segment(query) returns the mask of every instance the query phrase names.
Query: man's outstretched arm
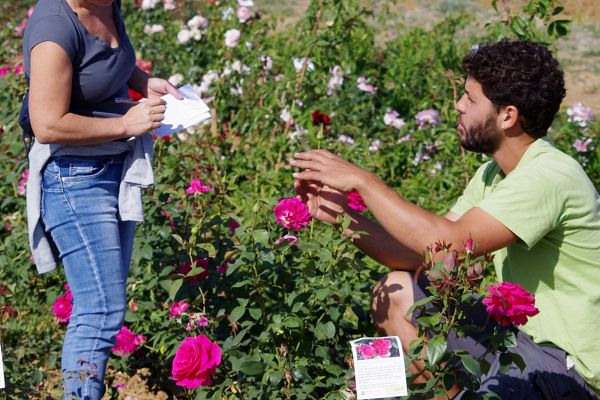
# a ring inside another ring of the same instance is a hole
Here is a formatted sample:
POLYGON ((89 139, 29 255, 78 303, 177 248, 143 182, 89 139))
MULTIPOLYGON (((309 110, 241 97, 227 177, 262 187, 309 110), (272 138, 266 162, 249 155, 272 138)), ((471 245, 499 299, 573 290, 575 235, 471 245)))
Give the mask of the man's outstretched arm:
POLYGON ((325 150, 314 150, 309 152, 296 154, 291 164, 304 170, 293 175, 298 180, 308 180, 318 182, 344 192, 355 190, 359 192, 365 203, 383 229, 394 239, 407 249, 416 254, 421 254, 426 247, 439 240, 454 244, 456 251, 464 251, 463 243, 472 238, 477 244, 477 253, 490 252, 504 247, 518 239, 512 232, 496 219, 481 209, 474 207, 455 221, 434 214, 407 201, 375 175, 352 164, 325 150))

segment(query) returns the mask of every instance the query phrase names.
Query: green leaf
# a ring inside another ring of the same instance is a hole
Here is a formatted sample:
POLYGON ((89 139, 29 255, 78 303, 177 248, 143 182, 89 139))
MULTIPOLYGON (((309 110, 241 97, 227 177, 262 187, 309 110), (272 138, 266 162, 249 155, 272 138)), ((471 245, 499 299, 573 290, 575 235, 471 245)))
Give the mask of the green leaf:
POLYGON ((269 383, 275 386, 279 385, 284 375, 285 374, 281 371, 273 371, 268 374, 269 376, 269 383))
POLYGON ((460 357, 463 365, 467 371, 474 375, 478 377, 481 376, 481 368, 479 363, 475 358, 470 355, 461 355, 460 357))
POLYGON ((434 296, 428 296, 415 302, 407 311, 406 315, 413 313, 416 309, 429 303, 436 297, 434 296))
POLYGON ((445 338, 439 335, 432 337, 426 347, 426 352, 427 360, 430 365, 437 365, 441 360, 447 348, 447 344, 445 338))
POLYGON ((246 360, 247 361, 243 361, 240 367, 240 371, 245 374, 251 376, 253 376, 258 375, 263 373, 265 369, 265 364, 262 362, 258 361, 246 360))
POLYGON ((245 313, 246 309, 244 306, 238 306, 234 308, 231 313, 231 318, 233 322, 237 322, 245 313))
POLYGON ((168 292, 170 300, 174 300, 176 297, 177 293, 181 287, 183 282, 183 279, 177 279, 172 281, 172 282, 169 286, 168 292))
POLYGON ((526 366, 526 365, 522 357, 517 353, 515 353, 509 352, 510 355, 513 363, 518 366, 521 371, 522 372, 523 372, 526 366))
POLYGON ((258 308, 251 308, 248 310, 250 315, 254 320, 258 320, 260 319, 262 315, 262 311, 258 308))
POLYGON ((500 363, 499 370, 500 374, 505 374, 511 369, 512 365, 512 359, 509 353, 501 353, 499 359, 499 365, 500 363))
POLYGON ((315 335, 317 339, 322 340, 326 339, 330 339, 334 337, 336 332, 336 328, 333 322, 329 321, 325 323, 318 323, 315 328, 315 335))
POLYGON ((207 251, 209 257, 213 258, 214 257, 217 255, 217 251, 214 245, 210 243, 201 243, 197 246, 207 251))
POLYGON ((268 246, 269 242, 269 232, 263 229, 253 230, 253 237, 255 241, 266 246, 268 246))
POLYGON ((298 328, 303 326, 303 320, 296 316, 289 316, 284 319, 282 325, 288 328, 298 328))

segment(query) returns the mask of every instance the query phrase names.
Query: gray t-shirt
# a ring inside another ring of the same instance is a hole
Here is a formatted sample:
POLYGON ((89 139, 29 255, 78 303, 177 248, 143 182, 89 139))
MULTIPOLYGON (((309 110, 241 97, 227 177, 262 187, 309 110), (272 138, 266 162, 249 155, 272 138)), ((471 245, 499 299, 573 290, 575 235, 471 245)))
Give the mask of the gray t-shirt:
POLYGON ((116 97, 128 97, 127 83, 135 67, 135 52, 128 38, 120 12, 120 1, 113 1, 114 15, 119 37, 119 46, 114 48, 88 32, 66 0, 39 0, 25 30, 23 45, 23 51, 26 77, 29 82, 30 70, 30 54, 34 46, 45 41, 51 41, 63 48, 73 64, 73 75, 70 108, 70 112, 83 115, 93 115, 96 111, 124 114, 129 107, 113 103, 116 97))

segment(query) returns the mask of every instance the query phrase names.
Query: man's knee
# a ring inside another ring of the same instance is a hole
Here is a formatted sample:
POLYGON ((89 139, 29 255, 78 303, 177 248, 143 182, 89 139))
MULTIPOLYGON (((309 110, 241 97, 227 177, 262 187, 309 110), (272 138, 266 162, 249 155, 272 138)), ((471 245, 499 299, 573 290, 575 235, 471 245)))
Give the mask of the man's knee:
POLYGON ((397 318, 401 318, 405 317, 406 311, 414 302, 413 298, 412 277, 410 273, 405 271, 395 271, 385 275, 374 288, 371 307, 375 322, 379 325, 391 317, 397 318))

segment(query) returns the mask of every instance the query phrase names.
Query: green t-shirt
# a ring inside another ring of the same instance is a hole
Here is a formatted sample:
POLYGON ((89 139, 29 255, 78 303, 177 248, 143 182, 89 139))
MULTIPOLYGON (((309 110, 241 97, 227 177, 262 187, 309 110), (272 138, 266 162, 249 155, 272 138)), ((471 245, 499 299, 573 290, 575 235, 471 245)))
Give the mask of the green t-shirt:
POLYGON ((495 252, 494 263, 499 280, 518 283, 535 295, 536 305, 541 312, 519 328, 532 337, 536 343, 552 343, 567 352, 578 373, 600 394, 600 196, 580 165, 573 159, 555 148, 544 137, 531 144, 514 170, 505 176, 493 160, 481 166, 451 211, 461 216, 472 207, 479 207, 502 223, 519 238, 517 242, 495 252))

